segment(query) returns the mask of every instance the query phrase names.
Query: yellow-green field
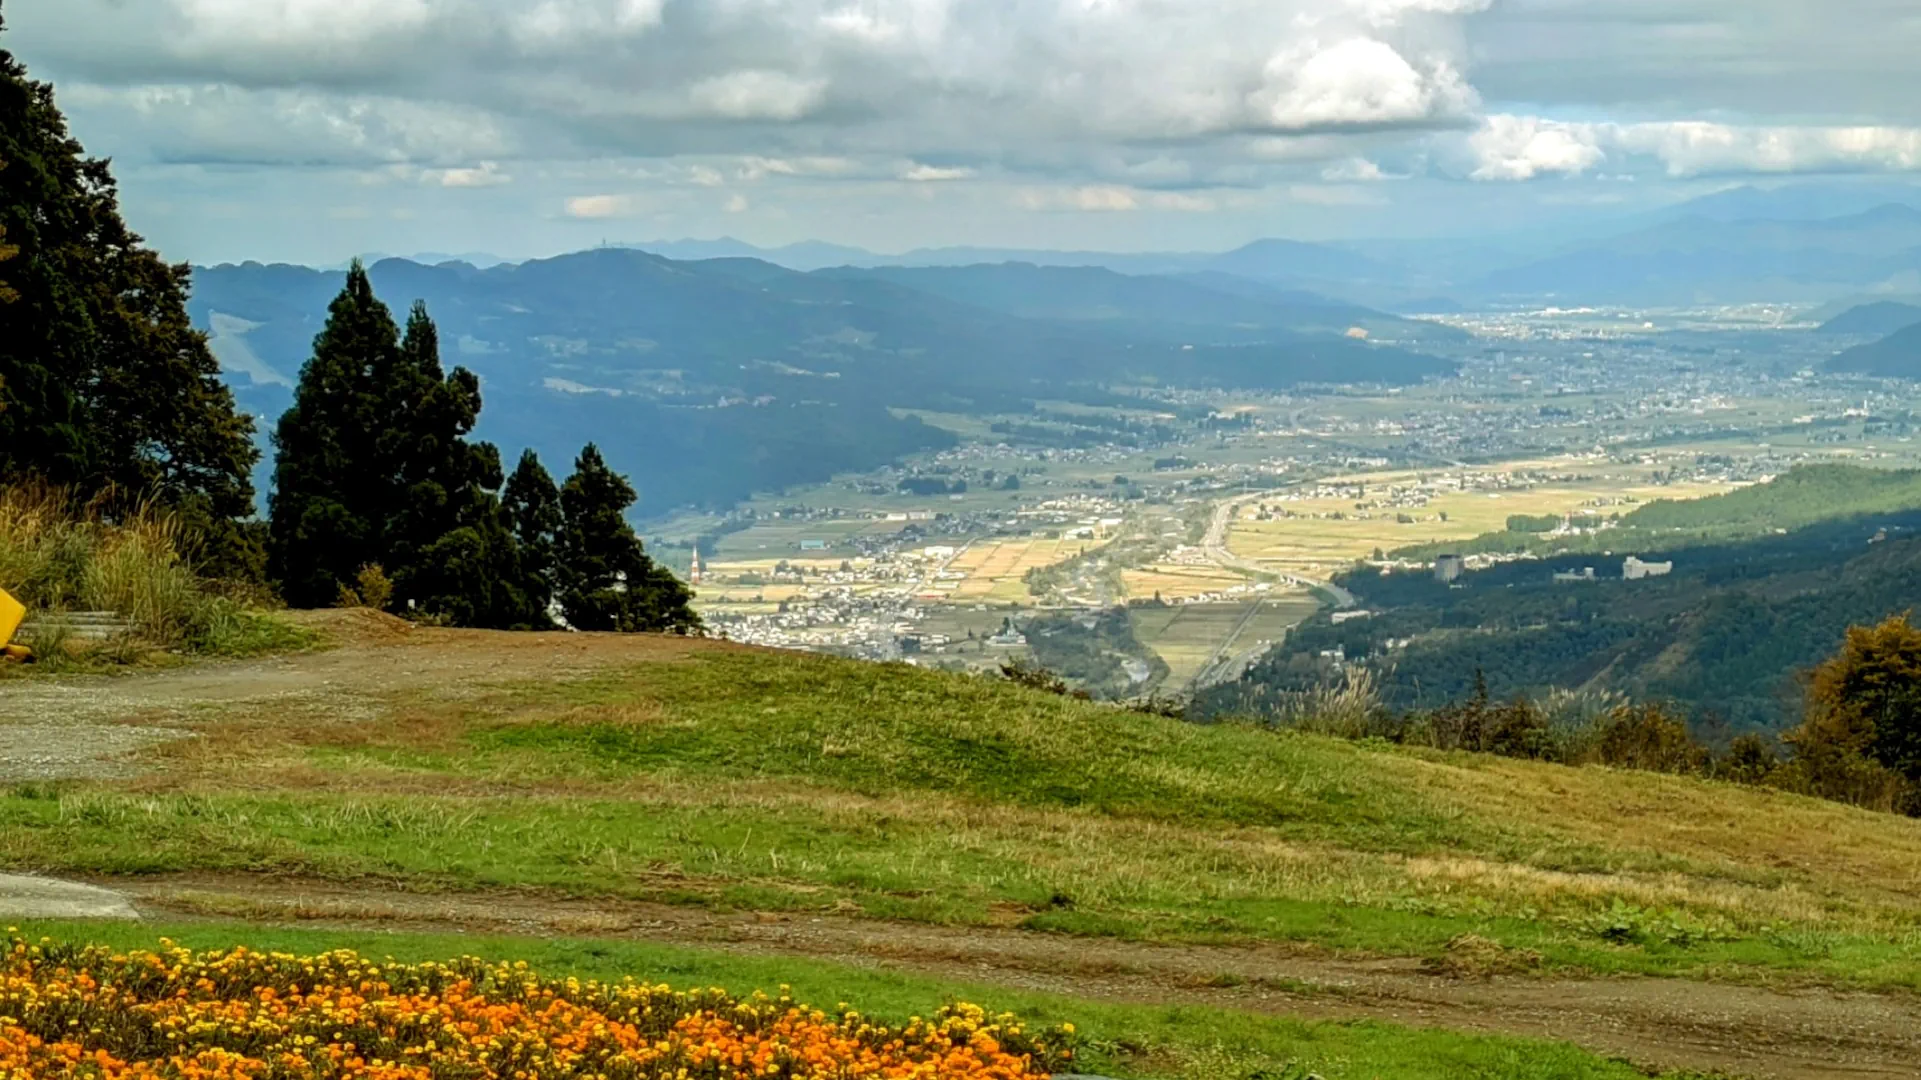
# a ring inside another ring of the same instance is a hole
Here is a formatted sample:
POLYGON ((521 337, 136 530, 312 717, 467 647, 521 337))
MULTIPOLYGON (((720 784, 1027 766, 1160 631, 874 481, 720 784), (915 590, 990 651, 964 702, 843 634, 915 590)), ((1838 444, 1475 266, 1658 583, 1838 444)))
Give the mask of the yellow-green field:
POLYGON ((1550 473, 1566 478, 1493 490, 1445 490, 1433 492, 1423 505, 1396 505, 1395 491, 1459 479, 1463 472, 1434 470, 1359 474, 1325 481, 1325 485, 1366 485, 1364 497, 1301 497, 1280 493, 1238 508, 1227 542, 1233 554, 1279 571, 1317 575, 1332 572, 1374 553, 1422 543, 1466 539, 1503 530, 1510 515, 1566 514, 1588 509, 1603 515, 1626 512, 1655 499, 1693 499, 1730 491, 1730 485, 1701 483, 1662 484, 1654 480, 1659 467, 1643 465, 1621 466, 1575 458, 1506 463, 1498 468, 1470 470, 1467 475, 1478 482, 1505 474, 1550 473), (1264 508, 1273 520, 1259 520, 1264 508))
POLYGON ((966 574, 951 591, 956 602, 1017 603, 1031 600, 1024 576, 1031 570, 1065 561, 1094 546, 1093 541, 1018 537, 1005 539, 978 541, 956 556, 948 566, 948 571, 966 574))
POLYGON ((1252 649, 1264 642, 1279 642, 1288 630, 1306 620, 1319 609, 1319 601, 1305 590, 1274 591, 1260 601, 1136 608, 1131 611, 1136 635, 1167 662, 1171 670, 1168 685, 1181 686, 1194 678, 1223 649, 1228 656, 1252 649))
POLYGON ((1128 597, 1146 599, 1158 595, 1168 601, 1184 600, 1193 597, 1223 592, 1231 587, 1247 584, 1249 578, 1210 564, 1190 564, 1160 563, 1123 571, 1121 577, 1128 597))

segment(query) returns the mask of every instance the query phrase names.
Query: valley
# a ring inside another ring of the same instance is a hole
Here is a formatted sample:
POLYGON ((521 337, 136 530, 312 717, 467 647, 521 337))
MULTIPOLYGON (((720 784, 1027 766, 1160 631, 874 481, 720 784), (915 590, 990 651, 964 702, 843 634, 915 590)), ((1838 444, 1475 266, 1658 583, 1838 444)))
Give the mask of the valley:
POLYGON ((1474 333, 1469 345, 1441 349, 1461 375, 1402 388, 1324 387, 1283 391, 1132 390, 1119 405, 1040 402, 1023 411, 973 416, 897 410, 953 435, 955 446, 746 502, 729 513, 681 513, 648 524, 653 550, 686 575, 700 550, 698 605, 714 631, 741 641, 978 672, 1034 659, 1024 627, 1062 613, 1125 610, 1135 641, 1104 645, 1138 677, 1097 688, 1109 697, 1184 694, 1236 678, 1304 621, 1365 615, 1364 605, 1335 582, 1358 566, 1420 568, 1453 551, 1478 568, 1515 556, 1480 549, 1521 521, 1545 546, 1606 548, 1616 521, 1654 503, 1685 502, 1734 491, 1811 463, 1844 462, 1889 470, 1921 463, 1912 432, 1921 396, 1906 384, 1822 371, 1837 343, 1782 309, 1740 306, 1676 311, 1586 309, 1446 318, 1474 333))

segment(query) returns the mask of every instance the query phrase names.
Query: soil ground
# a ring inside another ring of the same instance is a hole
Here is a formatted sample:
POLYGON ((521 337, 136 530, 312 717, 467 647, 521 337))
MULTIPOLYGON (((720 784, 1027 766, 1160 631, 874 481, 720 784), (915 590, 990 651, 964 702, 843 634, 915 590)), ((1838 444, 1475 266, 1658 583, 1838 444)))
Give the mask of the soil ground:
MULTIPOLYGON (((1775 989, 1663 979, 1564 979, 1535 974, 1488 974, 1469 945, 1458 966, 1413 960, 1338 956, 1283 947, 1166 945, 1071 937, 1011 929, 957 928, 826 915, 732 913, 622 901, 569 899, 525 892, 426 893, 290 878, 204 874, 94 879, 90 884, 125 895, 144 917, 237 919, 359 928, 480 931, 641 938, 750 952, 809 956, 1114 1001, 1200 1004, 1340 1020, 1362 1019, 1563 1040, 1649 1066, 1721 1070, 1757 1078, 1921 1077, 1921 998, 1807 988, 1775 989)), ((0 780, 116 777, 135 767, 128 755, 162 740, 192 736, 169 723, 210 707, 269 711, 296 705, 349 714, 392 692, 431 688, 440 694, 514 680, 576 678, 610 666, 673 661, 705 646, 674 639, 567 635, 513 635, 417 629, 375 614, 335 612, 308 617, 332 642, 328 649, 258 661, 205 665, 149 675, 0 682, 0 780)), ((19 898, 0 886, 0 916, 30 917, 19 898)))

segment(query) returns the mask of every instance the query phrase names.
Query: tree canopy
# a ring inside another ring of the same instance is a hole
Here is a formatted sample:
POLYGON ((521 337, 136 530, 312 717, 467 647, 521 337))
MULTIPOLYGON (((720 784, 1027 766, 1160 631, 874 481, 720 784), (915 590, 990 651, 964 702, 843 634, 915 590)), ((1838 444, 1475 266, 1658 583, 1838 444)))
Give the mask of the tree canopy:
POLYGON ((561 602, 567 621, 577 629, 633 632, 696 629, 701 624, 690 606, 692 595, 678 579, 646 555, 625 514, 638 498, 631 485, 607 466, 598 448, 590 443, 584 448, 559 495, 564 520, 559 535, 561 602))
POLYGON ((112 488, 133 499, 155 498, 182 510, 201 531, 232 530, 232 520, 252 514, 251 467, 257 459, 250 419, 238 413, 203 334, 193 328, 186 312, 190 269, 162 261, 122 220, 108 162, 90 158, 70 135, 48 84, 33 81, 11 53, 0 49, 0 262, 6 263, 0 301, 0 473, 34 475, 89 495, 112 488))

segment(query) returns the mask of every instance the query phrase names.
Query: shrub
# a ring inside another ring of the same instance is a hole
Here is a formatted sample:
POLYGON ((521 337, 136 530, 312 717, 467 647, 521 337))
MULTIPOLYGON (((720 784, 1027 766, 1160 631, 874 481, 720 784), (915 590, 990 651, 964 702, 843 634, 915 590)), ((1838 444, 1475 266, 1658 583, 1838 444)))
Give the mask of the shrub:
POLYGON ((1676 774, 1697 774, 1706 770, 1711 756, 1708 749, 1692 737, 1684 720, 1655 703, 1619 708, 1603 723, 1594 752, 1596 762, 1610 766, 1676 774))
POLYGON ((133 627, 132 635, 108 643, 105 655, 127 660, 150 648, 206 650, 224 637, 232 639, 246 606, 265 600, 257 586, 205 580, 194 572, 184 553, 192 541, 177 515, 149 503, 117 508, 111 493, 82 504, 64 489, 30 483, 0 487, 0 587, 15 595, 33 612, 33 628, 26 642, 43 662, 60 663, 76 650, 77 642, 64 612, 111 610, 133 627))

